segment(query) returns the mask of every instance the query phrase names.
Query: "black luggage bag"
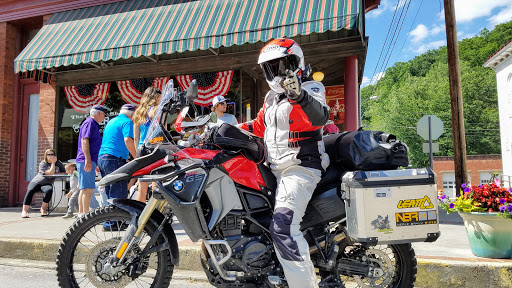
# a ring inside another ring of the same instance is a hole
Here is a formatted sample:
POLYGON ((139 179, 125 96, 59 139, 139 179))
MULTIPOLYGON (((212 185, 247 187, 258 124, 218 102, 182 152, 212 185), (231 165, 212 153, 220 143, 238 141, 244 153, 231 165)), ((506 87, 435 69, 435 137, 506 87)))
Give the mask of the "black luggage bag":
POLYGON ((263 161, 265 156, 265 150, 261 139, 253 136, 249 133, 243 130, 229 124, 223 122, 219 127, 215 127, 211 135, 211 141, 223 149, 234 151, 240 151, 249 159, 255 162, 259 163, 263 161))
POLYGON ((346 132, 329 135, 324 138, 326 150, 330 157, 331 163, 335 163, 345 169, 350 171, 363 170, 367 171, 374 170, 391 170, 400 167, 406 167, 409 165, 408 148, 403 142, 396 140, 396 136, 380 131, 366 130, 368 131, 360 131, 346 132))

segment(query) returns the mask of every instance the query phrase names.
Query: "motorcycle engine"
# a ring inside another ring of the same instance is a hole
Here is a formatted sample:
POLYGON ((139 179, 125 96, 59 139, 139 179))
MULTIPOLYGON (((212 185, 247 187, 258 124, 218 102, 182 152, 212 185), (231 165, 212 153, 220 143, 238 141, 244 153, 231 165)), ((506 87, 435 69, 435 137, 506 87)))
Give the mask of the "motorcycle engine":
POLYGON ((245 230, 250 230, 248 229, 244 229, 244 222, 237 216, 231 215, 227 215, 220 226, 225 239, 230 245, 232 249, 232 258, 224 264, 227 270, 238 271, 243 271, 250 274, 258 274, 265 273, 261 270, 267 270, 268 267, 273 266, 271 250, 273 244, 271 244, 261 240, 266 238, 262 235, 255 235, 245 230))
POLYGON ((248 267, 255 268, 262 268, 267 266, 271 260, 271 256, 268 252, 267 246, 260 242, 256 241, 249 243, 246 247, 243 252, 242 258, 242 262, 248 267))

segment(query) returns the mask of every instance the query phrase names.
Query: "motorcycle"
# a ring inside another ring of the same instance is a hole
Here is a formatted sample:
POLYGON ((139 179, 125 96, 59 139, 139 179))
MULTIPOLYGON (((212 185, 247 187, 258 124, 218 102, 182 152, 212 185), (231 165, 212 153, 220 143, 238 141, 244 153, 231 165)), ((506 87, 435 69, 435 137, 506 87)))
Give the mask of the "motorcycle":
MULTIPOLYGON (((171 80, 165 88, 144 142, 145 156, 133 160, 101 180, 100 186, 134 178, 142 182, 153 182, 155 187, 147 204, 127 199, 115 199, 111 205, 91 211, 75 222, 66 233, 60 245, 56 262, 59 287, 84 287, 88 285, 99 287, 169 287, 174 268, 179 262, 179 247, 171 222, 174 215, 193 242, 201 240, 201 263, 211 285, 218 287, 288 287, 283 271, 277 257, 269 229, 272 216, 276 185, 275 178, 269 168, 259 158, 264 145, 249 133, 232 126, 231 131, 247 137, 242 141, 233 141, 216 133, 217 128, 208 128, 215 119, 215 114, 200 116, 191 122, 184 122, 189 106, 197 96, 197 87, 194 82, 187 91, 176 91, 171 80), (178 145, 166 128, 171 116, 177 115, 175 128, 183 134, 193 135, 178 145), (116 224, 104 226, 106 222, 116 224)), ((342 188, 342 177, 346 172, 332 165, 316 188, 302 222, 301 228, 310 246, 309 251, 318 273, 320 287, 343 287, 349 283, 357 287, 413 287, 416 277, 417 265, 414 251, 409 240, 394 242, 360 241, 347 233, 347 224, 351 219, 345 208, 346 196, 342 188)))

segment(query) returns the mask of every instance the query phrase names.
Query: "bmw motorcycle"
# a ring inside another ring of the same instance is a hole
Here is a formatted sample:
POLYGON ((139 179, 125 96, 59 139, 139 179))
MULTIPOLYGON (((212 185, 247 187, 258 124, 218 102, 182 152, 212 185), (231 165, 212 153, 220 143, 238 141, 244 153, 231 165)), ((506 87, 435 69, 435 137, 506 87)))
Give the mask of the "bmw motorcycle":
MULTIPOLYGON (((273 210, 276 181, 269 168, 249 150, 263 149, 261 142, 247 132, 231 127, 248 136, 245 141, 228 141, 220 135, 212 136, 216 129, 209 129, 211 122, 215 122, 215 114, 200 116, 191 122, 183 122, 189 106, 197 96, 197 87, 192 84, 188 91, 178 92, 170 81, 166 86, 145 140, 144 148, 147 155, 133 160, 100 181, 102 186, 133 178, 143 182, 152 182, 155 187, 150 199, 146 204, 127 199, 115 199, 111 205, 91 211, 73 223, 62 239, 56 261, 59 287, 169 287, 174 267, 179 264, 179 249, 176 236, 171 225, 173 216, 177 218, 190 239, 195 242, 201 240, 201 263, 209 281, 214 287, 288 287, 283 271, 277 257, 269 229, 273 210), (170 118, 177 116, 175 129, 192 136, 178 145, 166 128, 170 118)), ((332 165, 328 170, 314 192, 300 227, 310 245, 309 252, 316 268, 320 287, 413 287, 416 278, 417 262, 410 243, 381 245, 367 242, 358 242, 347 234, 347 216, 341 188, 341 177, 345 172, 332 165)))

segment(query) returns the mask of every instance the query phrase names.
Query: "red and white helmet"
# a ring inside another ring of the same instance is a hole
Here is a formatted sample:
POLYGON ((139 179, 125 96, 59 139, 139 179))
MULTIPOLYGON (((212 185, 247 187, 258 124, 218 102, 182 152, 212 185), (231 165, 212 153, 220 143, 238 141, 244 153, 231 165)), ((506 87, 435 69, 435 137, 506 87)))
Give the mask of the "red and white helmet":
POLYGON ((304 58, 302 50, 298 44, 294 40, 281 38, 272 41, 263 47, 260 53, 258 61, 265 75, 265 77, 271 89, 277 93, 284 93, 284 89, 279 84, 286 75, 286 70, 291 70, 301 78, 305 69, 304 58))

